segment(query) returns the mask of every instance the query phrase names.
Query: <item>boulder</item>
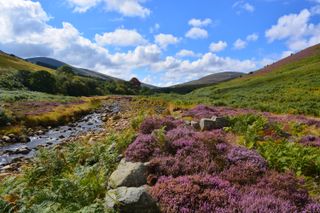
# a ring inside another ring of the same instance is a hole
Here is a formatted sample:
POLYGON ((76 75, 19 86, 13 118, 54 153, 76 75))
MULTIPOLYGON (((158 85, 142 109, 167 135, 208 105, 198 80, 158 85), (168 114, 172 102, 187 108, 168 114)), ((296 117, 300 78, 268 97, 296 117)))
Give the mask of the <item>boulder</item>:
POLYGON ((200 128, 199 122, 193 121, 192 120, 190 124, 193 128, 197 129, 201 129, 200 128))
POLYGON ((2 139, 4 142, 10 142, 11 140, 12 139, 8 136, 3 136, 2 139))
POLYGON ((206 118, 201 119, 199 124, 202 131, 205 131, 215 129, 221 129, 221 128, 229 126, 229 120, 227 118, 223 117, 218 117, 214 116, 210 119, 206 118))
POLYGON ((158 207, 156 203, 153 199, 148 192, 148 186, 142 186, 140 187, 121 187, 108 191, 106 195, 105 202, 107 209, 117 211, 121 213, 156 213, 160 212, 158 207))
POLYGON ((108 185, 112 188, 115 188, 123 186, 130 187, 138 187, 142 185, 146 184, 146 177, 145 175, 146 171, 146 167, 143 163, 139 162, 135 163, 131 162, 126 162, 125 159, 122 159, 119 164, 116 170, 111 174, 108 185))
POLYGON ((24 135, 23 135, 19 137, 19 141, 22 143, 26 143, 30 142, 30 138, 28 136, 24 135))
POLYGON ((199 124, 200 126, 201 131, 206 131, 214 129, 215 125, 215 121, 212 120, 207 118, 202 118, 204 119, 201 119, 199 124))

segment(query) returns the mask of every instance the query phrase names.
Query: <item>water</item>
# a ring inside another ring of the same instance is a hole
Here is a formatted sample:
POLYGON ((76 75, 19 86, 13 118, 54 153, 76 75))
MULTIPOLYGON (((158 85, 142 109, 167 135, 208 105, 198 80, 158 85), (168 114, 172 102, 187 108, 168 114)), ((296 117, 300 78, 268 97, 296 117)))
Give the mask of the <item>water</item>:
MULTIPOLYGON (((98 132, 103 130, 104 123, 102 120, 102 112, 97 112, 88 115, 84 117, 79 121, 74 123, 70 126, 61 126, 50 130, 42 135, 30 137, 30 142, 26 143, 17 143, 4 146, 0 148, 0 168, 11 163, 15 160, 22 158, 30 158, 35 155, 36 151, 39 147, 51 147, 61 143, 67 139, 84 133, 91 132, 98 132), (17 150, 22 148, 32 150, 26 154, 14 154, 17 150)), ((114 104, 113 105, 103 109, 105 109, 114 113, 119 111, 119 107, 114 104)))

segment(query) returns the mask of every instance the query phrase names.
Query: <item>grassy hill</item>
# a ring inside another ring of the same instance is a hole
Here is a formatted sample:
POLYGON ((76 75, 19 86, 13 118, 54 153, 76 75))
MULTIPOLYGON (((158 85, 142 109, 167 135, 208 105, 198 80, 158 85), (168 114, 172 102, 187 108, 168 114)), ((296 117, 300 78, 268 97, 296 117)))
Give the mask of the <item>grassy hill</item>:
POLYGON ((252 108, 264 111, 268 111, 280 113, 307 114, 307 115, 320 116, 320 44, 318 44, 264 68, 250 75, 246 76, 205 88, 199 89, 181 98, 183 100, 187 101, 191 100, 200 103, 207 103, 217 105, 224 105, 237 107, 252 108))
POLYGON ((53 72, 53 70, 49 68, 30 63, 16 56, 7 54, 1 51, 0 52, 0 75, 6 73, 8 72, 6 71, 19 70, 27 70, 34 71, 45 70, 49 72, 53 72))
POLYGON ((192 91, 197 89, 226 81, 234 79, 242 76, 246 74, 238 72, 222 72, 220 73, 216 73, 202 77, 202 78, 188 82, 176 85, 170 87, 160 88, 156 88, 155 91, 160 92, 168 93, 173 92, 175 93, 186 94, 192 91))

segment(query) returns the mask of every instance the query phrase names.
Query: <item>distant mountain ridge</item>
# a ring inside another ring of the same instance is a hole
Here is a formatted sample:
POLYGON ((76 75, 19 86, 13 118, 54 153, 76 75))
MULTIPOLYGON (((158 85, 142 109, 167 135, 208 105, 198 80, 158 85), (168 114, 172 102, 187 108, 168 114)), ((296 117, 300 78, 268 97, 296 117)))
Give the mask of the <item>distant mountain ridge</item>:
MULTIPOLYGON (((81 68, 75 67, 70 65, 66 63, 52 58, 46 57, 35 57, 33 58, 27 58, 26 60, 34 64, 35 64, 49 68, 54 69, 56 69, 64 65, 67 65, 71 67, 76 74, 84 76, 96 78, 108 81, 114 80, 115 81, 126 81, 115 77, 100 73, 92 70, 81 68)), ((143 83, 141 83, 141 86, 149 88, 156 88, 155 86, 143 83)))
POLYGON ((175 85, 168 87, 160 88, 156 89, 157 92, 161 92, 168 93, 172 92, 176 93, 185 94, 191 92, 196 89, 209 86, 216 84, 234 79, 246 75, 245 73, 238 72, 234 72, 228 71, 230 72, 224 72, 214 73, 203 77, 199 79, 175 85))

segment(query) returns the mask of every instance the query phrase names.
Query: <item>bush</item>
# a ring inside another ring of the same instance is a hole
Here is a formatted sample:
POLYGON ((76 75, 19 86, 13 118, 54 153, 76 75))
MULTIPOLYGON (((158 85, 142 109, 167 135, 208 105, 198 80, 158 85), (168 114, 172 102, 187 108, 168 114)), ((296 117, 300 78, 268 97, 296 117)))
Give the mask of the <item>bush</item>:
POLYGON ((55 76, 50 73, 46 71, 36 71, 38 72, 33 72, 30 77, 29 83, 30 85, 30 89, 34 91, 44 92, 49 93, 56 93, 57 90, 56 85, 56 80, 55 76))

